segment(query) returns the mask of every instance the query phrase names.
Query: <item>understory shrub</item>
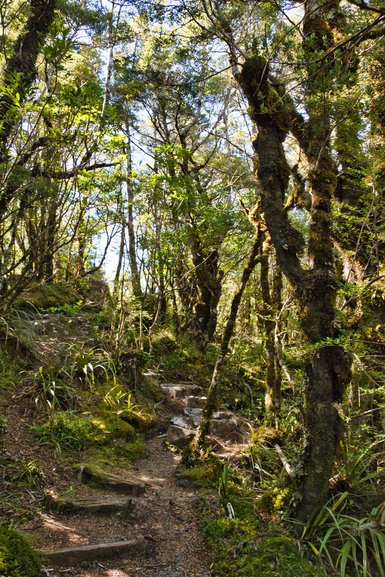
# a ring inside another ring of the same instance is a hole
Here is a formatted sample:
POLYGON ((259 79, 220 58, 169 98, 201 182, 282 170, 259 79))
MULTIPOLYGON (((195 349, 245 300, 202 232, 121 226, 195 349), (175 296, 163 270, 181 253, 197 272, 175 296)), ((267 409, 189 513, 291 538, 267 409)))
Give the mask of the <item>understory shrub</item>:
POLYGON ((278 534, 278 529, 270 526, 261 519, 255 516, 254 518, 242 519, 221 518, 207 521, 204 525, 204 532, 209 546, 213 549, 215 563, 212 577, 327 577, 327 574, 322 566, 317 566, 310 561, 302 557, 294 540, 286 535, 278 534))

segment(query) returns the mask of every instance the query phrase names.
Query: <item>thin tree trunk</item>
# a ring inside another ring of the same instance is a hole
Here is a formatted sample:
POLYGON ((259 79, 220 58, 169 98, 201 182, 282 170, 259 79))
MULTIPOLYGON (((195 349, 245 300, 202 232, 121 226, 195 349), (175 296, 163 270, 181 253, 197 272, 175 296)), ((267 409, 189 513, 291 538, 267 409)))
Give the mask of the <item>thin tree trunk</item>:
POLYGON ((123 263, 125 250, 125 226, 122 221, 121 228, 121 232, 119 249, 118 260, 114 279, 113 288, 113 300, 115 303, 118 301, 120 290, 120 280, 121 272, 123 267, 123 263))
POLYGON ((243 272, 241 282, 239 288, 233 297, 224 333, 222 339, 220 351, 216 361, 207 395, 207 399, 203 410, 196 437, 192 444, 192 452, 199 451, 204 445, 205 439, 208 434, 212 417, 217 407, 217 399, 221 369, 228 352, 231 338, 233 334, 239 308, 243 294, 249 279, 258 261, 258 255, 264 235, 264 227, 260 222, 257 227, 254 243, 245 268, 243 272))
POLYGON ((134 203, 134 192, 131 179, 132 165, 131 146, 130 125, 127 117, 125 123, 125 129, 127 141, 126 181, 127 191, 127 221, 128 243, 128 251, 131 274, 131 278, 132 290, 135 297, 136 298, 141 301, 143 300, 143 294, 141 286, 139 268, 138 269, 136 250, 136 244, 133 209, 134 203))
POLYGON ((279 310, 275 308, 274 304, 279 304, 277 292, 277 287, 275 287, 275 301, 273 304, 273 291, 270 287, 269 274, 270 268, 269 263, 271 252, 270 240, 268 237, 263 244, 260 260, 261 268, 261 285, 263 305, 263 314, 265 341, 266 367, 265 415, 266 424, 278 427, 280 406, 281 373, 278 355, 276 337, 276 320, 279 310))

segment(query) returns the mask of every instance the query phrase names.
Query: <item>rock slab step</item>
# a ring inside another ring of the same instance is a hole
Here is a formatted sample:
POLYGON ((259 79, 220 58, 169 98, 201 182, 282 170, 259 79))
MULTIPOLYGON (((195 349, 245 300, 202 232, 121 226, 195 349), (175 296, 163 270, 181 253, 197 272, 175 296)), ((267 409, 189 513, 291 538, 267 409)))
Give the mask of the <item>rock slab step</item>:
POLYGON ((173 445, 179 448, 183 448, 187 446, 192 440, 195 436, 195 431, 191 429, 173 424, 171 424, 168 429, 167 434, 167 441, 173 445))
POLYGON ((80 465, 77 467, 78 475, 78 480, 83 483, 93 484, 99 487, 109 489, 119 493, 134 496, 141 496, 145 491, 145 484, 139 480, 134 478, 124 478, 114 474, 106 472, 98 468, 87 465, 80 465))
POLYGON ((119 512, 128 513, 132 511, 134 507, 131 498, 125 498, 107 499, 99 500, 90 498, 86 499, 70 499, 62 497, 52 492, 47 492, 45 496, 45 504, 48 508, 66 512, 72 512, 105 513, 114 513, 119 512))
POLYGON ((201 389, 198 385, 188 384, 161 384, 161 388, 170 400, 183 399, 187 396, 193 396, 201 394, 201 389))
POLYGON ((147 544, 143 536, 140 536, 132 540, 124 540, 116 542, 80 546, 50 551, 43 550, 37 552, 42 556, 44 564, 50 564, 63 567, 68 566, 75 565, 82 562, 88 562, 101 560, 120 555, 128 555, 131 557, 136 557, 144 554, 147 549, 147 544))

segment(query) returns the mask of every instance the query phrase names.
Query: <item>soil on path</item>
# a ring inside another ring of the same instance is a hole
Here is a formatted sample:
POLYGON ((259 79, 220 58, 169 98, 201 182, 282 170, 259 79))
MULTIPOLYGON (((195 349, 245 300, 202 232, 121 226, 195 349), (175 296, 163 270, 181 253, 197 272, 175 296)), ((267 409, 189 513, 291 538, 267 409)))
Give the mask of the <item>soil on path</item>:
MULTIPOLYGON (((110 489, 97 488, 80 483, 73 468, 79 461, 79 455, 66 457, 64 461, 49 448, 39 444, 31 433, 30 426, 38 417, 33 400, 26 390, 30 387, 29 381, 23 381, 11 398, 2 400, 3 412, 7 422, 7 428, 2 440, 1 451, 4 459, 9 459, 10 464, 35 463, 41 464, 42 477, 35 489, 17 493, 12 500, 29 512, 24 522, 17 518, 17 526, 31 535, 34 548, 44 550, 55 550, 69 547, 134 540, 142 536, 146 544, 146 553, 137 557, 122 554, 113 559, 96 561, 71 567, 52 568, 47 560, 44 570, 46 577, 61 577, 65 576, 90 577, 210 577, 211 559, 198 527, 197 510, 202 504, 202 496, 190 487, 179 486, 175 473, 181 458, 179 454, 170 450, 165 441, 166 435, 155 436, 148 441, 146 456, 126 470, 110 468, 108 472, 129 478, 133 476, 146 485, 145 494, 131 498, 132 504, 129 511, 98 514, 81 511, 48 511, 44 503, 44 490, 79 499, 110 500, 118 496, 110 489)), ((54 366, 64 351, 76 341, 75 334, 89 332, 89 326, 80 319, 59 319, 41 316, 32 322, 36 345, 36 371, 41 363, 54 366)), ((182 404, 179 400, 164 406, 161 418, 167 422, 170 415, 180 413, 182 404)), ((12 483, 8 484, 7 498, 12 499, 12 483)), ((0 477, 0 494, 3 489, 0 477)), ((95 346, 91 338, 89 346, 95 346)))
MULTIPOLYGON (((143 535, 148 545, 147 555, 134 559, 121 557, 72 568, 49 570, 45 570, 48 576, 74 575, 83 577, 210 577, 210 554, 204 545, 202 536, 197 525, 196 511, 200 504, 201 498, 198 493, 187 487, 182 487, 178 484, 175 471, 180 459, 179 455, 169 450, 164 441, 164 435, 150 440, 146 457, 139 461, 131 468, 131 472, 146 484, 146 494, 136 499, 133 519, 129 524, 124 523, 119 526, 119 519, 115 517, 116 521, 113 533, 120 529, 122 538, 132 538, 139 534, 143 535)), ((88 522, 100 525, 95 530, 100 540, 100 531, 103 527, 103 518, 91 517, 88 522)), ((107 534, 104 541, 109 541, 111 534, 107 534)), ((92 527, 88 527, 90 531, 92 539, 92 527)))

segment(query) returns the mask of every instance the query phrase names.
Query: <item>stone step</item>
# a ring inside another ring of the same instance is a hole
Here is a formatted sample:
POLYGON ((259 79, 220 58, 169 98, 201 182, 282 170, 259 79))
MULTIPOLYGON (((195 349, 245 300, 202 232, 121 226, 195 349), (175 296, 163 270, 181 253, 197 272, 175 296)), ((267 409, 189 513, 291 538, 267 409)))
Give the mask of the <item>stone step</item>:
POLYGON ((201 389, 198 385, 190 384, 160 384, 161 388, 166 395, 169 399, 174 400, 184 399, 185 397, 199 395, 201 394, 201 389))
POLYGON ((183 403, 183 405, 187 408, 203 408, 206 402, 207 398, 208 397, 202 396, 191 395, 184 398, 183 403))
POLYGON ((189 428, 176 425, 177 424, 171 424, 168 429, 167 434, 167 438, 168 442, 175 446, 179 448, 183 448, 187 446, 192 439, 193 439, 195 435, 195 431, 189 428))
POLYGON ((110 473, 108 473, 95 466, 86 464, 77 465, 78 476, 78 480, 83 483, 95 485, 99 487, 108 489, 125 495, 138 496, 142 495, 145 491, 145 484, 133 476, 127 477, 123 477, 110 473))
POLYGON ((143 536, 139 536, 131 540, 124 540, 116 542, 96 544, 79 546, 50 551, 44 550, 38 551, 42 558, 45 565, 50 564, 63 567, 68 566, 72 566, 84 562, 100 561, 111 557, 122 555, 126 555, 132 558, 145 554, 147 550, 147 543, 143 536))
MULTIPOLYGON (((243 443, 250 435, 250 429, 246 420, 230 411, 219 411, 214 414, 210 422, 210 433, 212 436, 227 442, 238 443, 243 443)), ((194 435, 194 430, 199 424, 202 413, 202 409, 185 407, 183 411, 183 415, 173 417, 167 433, 167 440, 172 444, 181 448, 185 447, 194 435)))
POLYGON ((186 407, 183 412, 190 419, 194 426, 198 426, 202 413, 202 409, 200 408, 194 408, 186 407))
POLYGON ((127 514, 133 511, 134 505, 131 498, 127 498, 104 499, 100 500, 93 498, 77 499, 73 499, 60 496, 51 491, 50 491, 45 494, 45 504, 49 509, 53 509, 64 512, 83 512, 104 514, 122 512, 127 514))

